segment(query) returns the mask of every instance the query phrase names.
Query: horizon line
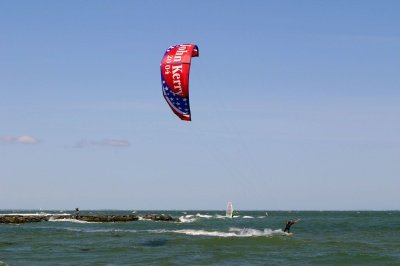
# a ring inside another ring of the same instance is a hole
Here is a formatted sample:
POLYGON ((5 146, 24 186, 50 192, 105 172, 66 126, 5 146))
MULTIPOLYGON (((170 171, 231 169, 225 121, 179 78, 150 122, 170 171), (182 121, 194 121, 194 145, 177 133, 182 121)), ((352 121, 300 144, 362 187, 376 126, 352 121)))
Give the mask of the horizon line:
MULTIPOLYGON (((315 212, 336 211, 347 212, 356 211, 360 211, 364 212, 369 211, 400 211, 400 209, 347 209, 343 210, 339 209, 324 209, 326 210, 318 209, 320 210, 314 209, 238 209, 234 212, 245 211, 262 211, 269 212, 267 211, 276 212, 315 212)), ((78 208, 82 211, 225 211, 225 209, 114 209, 110 208, 100 209, 84 209, 78 208)), ((47 211, 74 211, 75 213, 75 208, 67 209, 35 209, 13 208, 8 208, 6 209, 0 209, 0 213, 2 211, 42 211, 40 212, 47 211)))

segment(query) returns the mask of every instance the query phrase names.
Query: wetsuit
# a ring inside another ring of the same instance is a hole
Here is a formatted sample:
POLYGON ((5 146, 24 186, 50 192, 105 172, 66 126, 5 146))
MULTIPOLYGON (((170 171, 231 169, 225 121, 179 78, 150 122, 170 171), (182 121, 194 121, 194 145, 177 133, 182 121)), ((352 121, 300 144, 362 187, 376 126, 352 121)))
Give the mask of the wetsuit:
POLYGON ((294 224, 296 223, 293 221, 288 221, 284 230, 284 232, 288 232, 289 234, 290 230, 290 227, 294 224))

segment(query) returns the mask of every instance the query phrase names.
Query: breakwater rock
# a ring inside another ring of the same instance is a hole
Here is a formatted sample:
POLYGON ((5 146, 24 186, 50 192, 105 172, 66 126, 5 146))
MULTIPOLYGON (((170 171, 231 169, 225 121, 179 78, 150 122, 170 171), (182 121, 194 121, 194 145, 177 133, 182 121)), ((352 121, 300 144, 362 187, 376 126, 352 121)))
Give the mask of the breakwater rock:
POLYGON ((0 216, 0 223, 6 223, 17 224, 26 223, 39 222, 46 221, 49 219, 45 216, 40 216, 36 215, 32 216, 22 215, 3 215, 5 216, 0 216))
POLYGON ((142 220, 160 221, 169 222, 180 222, 179 218, 176 218, 168 215, 158 214, 146 214, 142 216, 138 215, 73 215, 65 214, 67 215, 35 214, 30 215, 28 214, 20 215, 6 214, 4 215, 0 215, 0 223, 13 224, 32 223, 36 222, 51 221, 60 221, 70 219, 87 222, 128 222, 142 220))
POLYGON ((179 218, 177 218, 167 215, 166 215, 148 214, 140 217, 142 218, 142 219, 155 221, 159 221, 176 222, 180 222, 179 218))
POLYGON ((85 216, 73 216, 73 219, 80 220, 78 221, 93 222, 124 222, 135 221, 139 220, 139 217, 135 215, 111 215, 91 216, 87 215, 85 216))

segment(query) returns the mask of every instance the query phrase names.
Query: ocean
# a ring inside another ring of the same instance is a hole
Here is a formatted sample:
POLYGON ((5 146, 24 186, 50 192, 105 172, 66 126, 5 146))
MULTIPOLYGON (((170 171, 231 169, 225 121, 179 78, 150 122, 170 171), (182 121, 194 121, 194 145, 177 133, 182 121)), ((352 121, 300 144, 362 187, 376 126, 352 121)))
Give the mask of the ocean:
MULTIPOLYGON (((224 211, 136 211, 137 215, 153 213, 170 215, 181 219, 180 223, 159 222, 144 220, 122 223, 90 223, 73 220, 55 221, 21 224, 0 224, 0 265, 223 265, 400 265, 400 211, 237 211, 233 219, 224 217, 224 211), (292 226, 290 237, 281 231, 287 219, 301 218, 300 222, 292 226)), ((81 215, 121 214, 132 214, 132 211, 114 211, 81 211, 81 215)), ((62 211, 45 211, 45 213, 74 213, 62 211)), ((34 213, 40 211, 14 211, 20 213, 34 213)), ((0 211, 0 215, 13 212, 11 211, 0 211)))

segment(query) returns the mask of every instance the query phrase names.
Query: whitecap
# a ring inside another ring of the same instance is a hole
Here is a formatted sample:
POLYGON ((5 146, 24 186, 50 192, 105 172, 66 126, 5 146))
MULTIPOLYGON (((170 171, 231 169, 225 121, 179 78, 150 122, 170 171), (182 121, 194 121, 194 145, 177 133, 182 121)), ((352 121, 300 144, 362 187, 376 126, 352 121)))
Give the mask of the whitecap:
POLYGON ((65 222, 80 223, 99 223, 97 222, 91 222, 85 221, 74 219, 69 218, 65 218, 59 219, 51 218, 47 221, 54 222, 65 222))
POLYGON ((208 219, 213 217, 210 215, 203 215, 199 213, 197 213, 196 216, 202 218, 207 218, 208 219))
POLYGON ((225 232, 213 231, 199 230, 187 229, 183 229, 181 230, 175 230, 172 232, 183 234, 197 236, 207 236, 226 237, 234 237, 235 235, 235 233, 231 232, 225 232))
POLYGON ((280 229, 273 230, 268 228, 261 230, 249 228, 230 228, 230 231, 234 232, 238 235, 237 236, 243 237, 258 236, 264 236, 269 237, 275 235, 279 235, 286 234, 288 233, 285 233, 280 229))
POLYGON ((228 232, 218 231, 197 230, 193 229, 170 230, 154 230, 151 232, 160 233, 175 233, 196 236, 204 236, 225 237, 270 237, 276 235, 289 235, 280 229, 275 230, 269 229, 260 230, 249 228, 230 228, 228 232))
POLYGON ((183 216, 179 217, 180 222, 185 223, 190 223, 196 221, 196 217, 193 216, 195 215, 185 215, 187 216, 183 216))

